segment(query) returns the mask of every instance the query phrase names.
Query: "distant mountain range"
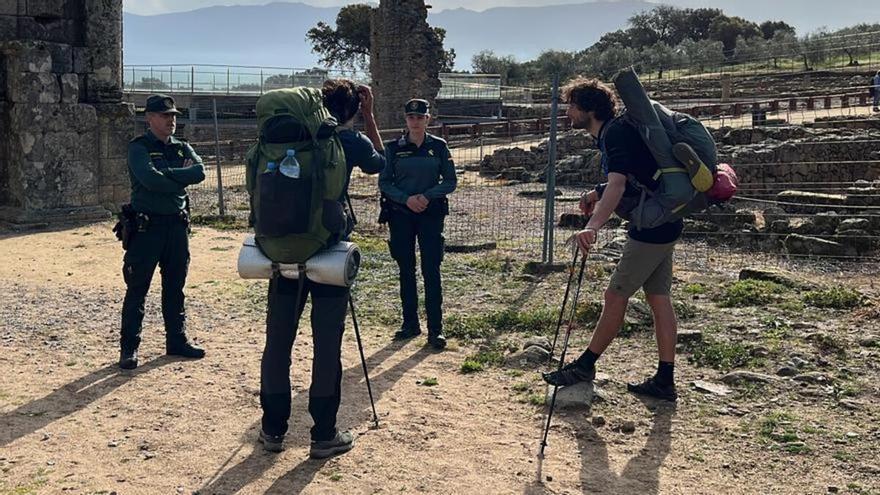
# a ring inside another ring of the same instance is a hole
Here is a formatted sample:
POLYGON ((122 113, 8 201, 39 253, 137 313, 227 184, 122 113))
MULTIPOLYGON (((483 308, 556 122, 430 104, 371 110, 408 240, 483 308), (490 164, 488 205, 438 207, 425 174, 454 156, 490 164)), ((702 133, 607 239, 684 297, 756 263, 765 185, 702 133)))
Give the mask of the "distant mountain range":
MULTIPOLYGON (((299 3, 272 3, 260 6, 209 7, 192 11, 149 16, 124 13, 124 63, 129 64, 209 64, 296 67, 308 68, 317 65, 317 58, 305 38, 306 32, 320 21, 334 23, 338 8, 321 8, 299 3)), ((457 54, 456 67, 469 70, 472 56, 486 48, 502 55, 512 55, 521 61, 533 58, 546 49, 581 50, 596 42, 604 33, 622 28, 634 13, 653 8, 658 4, 642 0, 619 0, 539 7, 501 7, 478 12, 460 8, 440 11, 429 15, 429 23, 447 29, 447 48, 454 48, 457 54)), ((833 29, 863 22, 880 22, 880 0, 844 0, 831 4, 825 0, 670 0, 664 3, 687 7, 721 7, 729 15, 737 15, 759 22, 769 19, 785 21, 795 26, 800 34, 812 31, 823 25, 833 29)))

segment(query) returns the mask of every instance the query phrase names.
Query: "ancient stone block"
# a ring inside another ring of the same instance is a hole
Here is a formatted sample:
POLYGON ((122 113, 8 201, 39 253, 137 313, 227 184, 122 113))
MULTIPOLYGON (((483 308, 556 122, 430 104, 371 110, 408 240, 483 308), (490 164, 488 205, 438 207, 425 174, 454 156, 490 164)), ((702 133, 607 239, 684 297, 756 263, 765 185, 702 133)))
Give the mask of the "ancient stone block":
POLYGON ((73 50, 70 45, 59 43, 46 43, 45 45, 51 55, 51 71, 57 74, 61 74, 74 72, 73 61, 73 50))
POLYGON ((18 0, 0 0, 0 15, 9 16, 13 16, 18 14, 18 0))
POLYGON ((77 75, 72 73, 62 74, 60 78, 61 90, 61 99, 62 103, 77 103, 79 98, 79 80, 77 75))
POLYGON ((72 47, 73 68, 72 72, 79 74, 85 74, 90 71, 89 58, 89 49, 86 47, 72 47))
POLYGON ((96 110, 93 106, 82 104, 59 105, 43 104, 33 105, 14 105, 10 113, 11 126, 15 128, 25 128, 47 132, 57 132, 64 131, 85 132, 94 128, 97 124, 96 110))
POLYGON ((61 96, 61 91, 59 83, 55 75, 51 73, 16 73, 18 74, 7 74, 8 99, 14 103, 38 104, 39 103, 56 103, 60 102, 61 96))
POLYGON ((0 41, 7 41, 17 39, 17 17, 9 15, 4 15, 0 14, 0 41))
POLYGON ((102 158, 97 160, 99 164, 99 175, 102 183, 117 185, 122 184, 127 184, 128 176, 127 159, 123 158, 102 158))
POLYGON ((65 19, 40 20, 30 17, 18 17, 17 28, 19 39, 46 41, 69 44, 82 44, 82 39, 81 32, 77 25, 74 21, 65 19))
POLYGON ((27 6, 26 15, 34 17, 49 18, 62 18, 65 13, 67 0, 27 0, 26 8, 27 6))

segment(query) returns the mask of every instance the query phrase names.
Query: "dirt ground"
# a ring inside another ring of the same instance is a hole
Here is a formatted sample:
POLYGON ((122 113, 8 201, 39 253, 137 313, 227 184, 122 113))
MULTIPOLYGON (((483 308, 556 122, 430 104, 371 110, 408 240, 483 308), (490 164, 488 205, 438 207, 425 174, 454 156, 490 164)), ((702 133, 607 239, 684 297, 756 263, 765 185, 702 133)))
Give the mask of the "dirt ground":
MULTIPOLYGON (((0 232, 0 494, 326 493, 487 493, 733 494, 880 493, 880 360, 880 322, 872 279, 827 275, 815 281, 831 285, 856 284, 867 302, 856 310, 817 309, 793 304, 799 293, 760 307, 722 308, 709 296, 736 278, 736 273, 678 272, 674 291, 695 313, 682 318, 682 330, 703 330, 705 339, 718 339, 722 354, 747 350, 740 364, 728 365, 704 351, 700 362, 684 348, 676 370, 680 396, 677 407, 642 401, 626 393, 625 382, 641 379, 657 365, 652 333, 637 332, 621 337, 599 361, 604 399, 589 412, 561 412, 554 418, 540 483, 536 483, 538 449, 545 410, 538 366, 524 369, 496 363, 477 373, 461 373, 462 362, 490 344, 508 356, 525 335, 510 332, 499 339, 456 339, 444 353, 430 352, 421 338, 401 345, 390 338, 398 322, 395 269, 379 238, 361 239, 366 261, 357 292, 365 348, 381 426, 372 430, 370 408, 353 333, 348 327, 343 355, 344 376, 339 425, 357 433, 356 447, 349 453, 328 461, 308 460, 310 331, 305 317, 293 357, 293 411, 286 452, 268 455, 256 443, 259 425, 259 365, 263 342, 266 283, 240 281, 234 270, 242 233, 198 227, 191 240, 192 258, 187 286, 188 329, 209 353, 199 362, 164 357, 157 273, 148 302, 140 367, 131 372, 117 369, 119 316, 124 289, 120 271, 122 252, 107 222, 53 231, 0 232), (727 396, 700 392, 691 385, 696 379, 716 382, 732 368, 775 376, 770 383, 731 385, 727 396), (776 369, 794 358, 803 360, 800 380, 776 377, 776 369)), ((521 276, 523 261, 493 252, 472 255, 448 254, 444 266, 447 315, 459 320, 497 310, 529 311, 557 307, 567 275, 521 276)), ((591 270, 582 301, 599 301, 607 271, 591 270)), ((577 327, 573 347, 580 352, 590 329, 577 327)))

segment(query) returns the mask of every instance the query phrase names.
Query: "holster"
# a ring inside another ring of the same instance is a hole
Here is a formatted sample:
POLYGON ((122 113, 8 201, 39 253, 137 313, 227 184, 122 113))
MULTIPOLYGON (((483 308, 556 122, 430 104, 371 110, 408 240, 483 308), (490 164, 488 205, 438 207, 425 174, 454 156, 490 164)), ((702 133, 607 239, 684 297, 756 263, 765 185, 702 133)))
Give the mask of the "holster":
POLYGON ((129 203, 121 206, 120 211, 117 215, 118 220, 113 229, 117 239, 121 241, 123 249, 127 250, 140 226, 138 224, 138 216, 129 203))

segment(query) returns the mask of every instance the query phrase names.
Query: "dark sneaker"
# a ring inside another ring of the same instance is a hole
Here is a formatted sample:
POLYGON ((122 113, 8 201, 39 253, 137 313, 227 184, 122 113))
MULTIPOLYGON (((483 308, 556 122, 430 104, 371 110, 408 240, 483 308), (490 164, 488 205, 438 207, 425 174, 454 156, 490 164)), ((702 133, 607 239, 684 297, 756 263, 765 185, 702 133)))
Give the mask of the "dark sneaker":
POLYGON ((183 341, 185 342, 174 344, 166 344, 166 355, 179 356, 188 358, 199 359, 205 357, 205 350, 192 344, 188 341, 183 341))
POLYGON ((259 436, 259 440, 262 444, 265 451, 272 452, 282 452, 284 449, 283 445, 284 435, 276 436, 267 434, 261 430, 259 436))
POLYGON ((559 386, 569 386, 581 382, 594 380, 596 374, 595 367, 588 369, 583 367, 576 361, 565 366, 560 370, 542 374, 544 381, 550 385, 559 386))
POLYGON ((445 348, 448 342, 442 332, 434 333, 429 332, 428 341, 429 345, 436 350, 441 350, 445 348))
POLYGON ((687 170, 694 188, 698 191, 705 192, 712 188, 714 184, 714 178, 709 168, 705 165, 691 146, 685 143, 678 143, 673 146, 673 153, 677 160, 683 164, 687 170))
POLYGON ((652 376, 639 383, 631 383, 627 384, 628 391, 637 394, 651 397, 672 402, 677 401, 677 393, 674 384, 670 385, 661 385, 656 380, 656 376, 652 376))
POLYGON ((125 350, 120 351, 119 368, 127 370, 135 369, 138 365, 138 356, 136 350, 129 351, 125 350))
POLYGON ((394 334, 394 340, 404 340, 414 338, 422 333, 419 327, 414 329, 412 328, 403 327, 394 334))
POLYGON ((316 459, 323 459, 347 452, 353 448, 354 444, 354 437, 349 431, 337 432, 333 439, 325 441, 312 441, 310 451, 310 457, 316 459))

